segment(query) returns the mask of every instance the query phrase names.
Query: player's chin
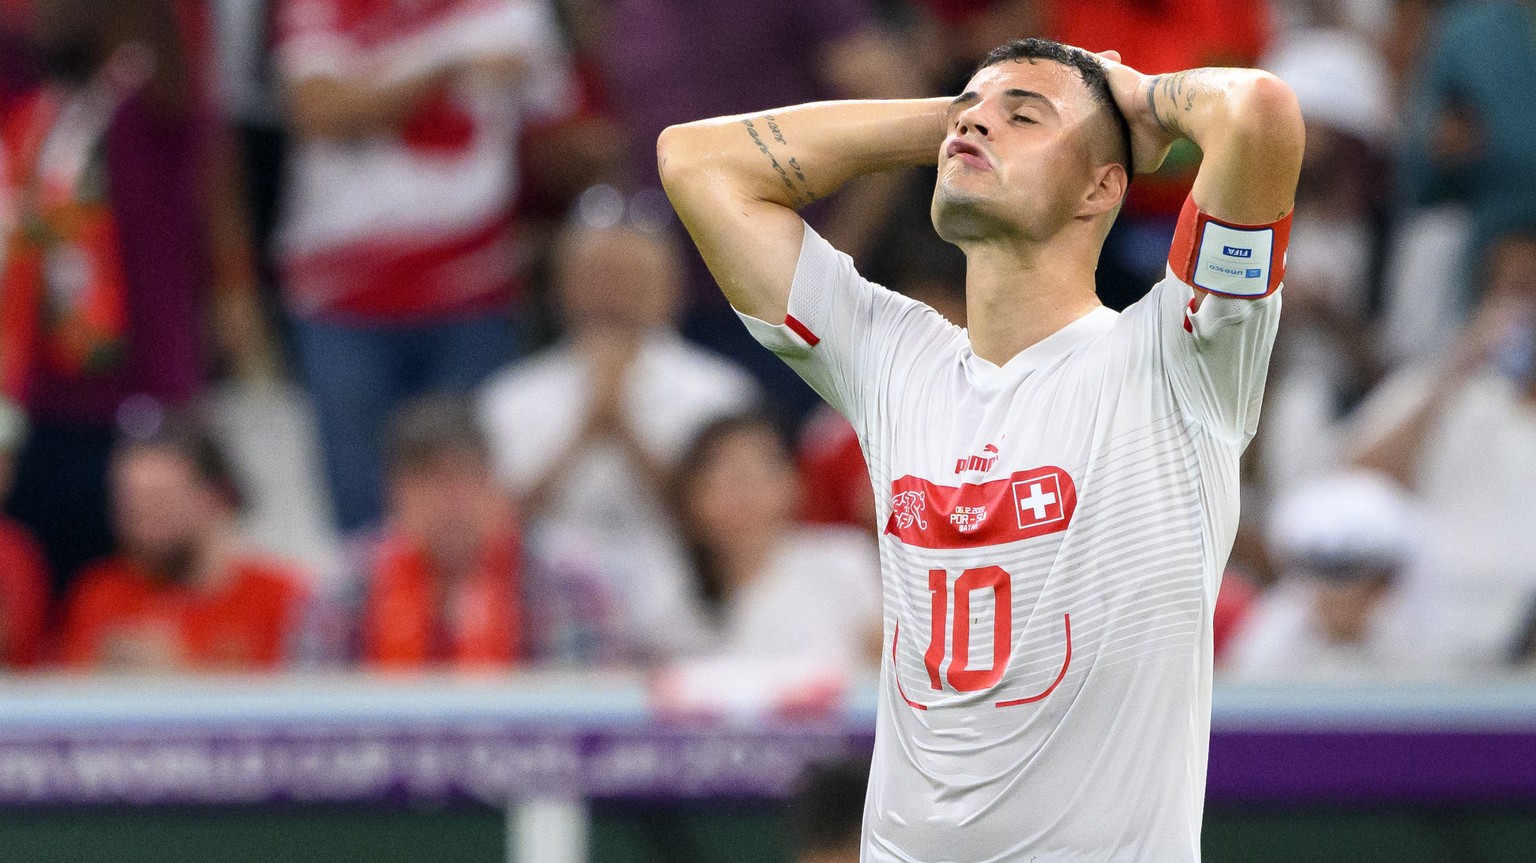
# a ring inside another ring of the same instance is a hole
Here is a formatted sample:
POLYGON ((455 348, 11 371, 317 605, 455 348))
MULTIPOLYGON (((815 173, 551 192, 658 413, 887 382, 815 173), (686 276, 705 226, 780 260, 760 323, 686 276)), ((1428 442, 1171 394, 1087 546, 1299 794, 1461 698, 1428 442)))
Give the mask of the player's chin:
POLYGON ((936 187, 930 213, 931 220, 938 235, 947 242, 958 244, 987 237, 993 233, 997 219, 986 196, 941 179, 936 187))

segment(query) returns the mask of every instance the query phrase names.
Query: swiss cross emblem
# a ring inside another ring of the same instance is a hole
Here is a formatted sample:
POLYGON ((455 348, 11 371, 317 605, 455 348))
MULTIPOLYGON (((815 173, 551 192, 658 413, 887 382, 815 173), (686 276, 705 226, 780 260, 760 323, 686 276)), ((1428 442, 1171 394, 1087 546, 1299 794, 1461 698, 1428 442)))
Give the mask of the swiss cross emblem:
POLYGON ((1059 474, 1046 472, 1034 477, 1016 479, 1010 484, 1019 528, 1024 529, 1044 526, 1066 520, 1066 511, 1061 491, 1059 474))

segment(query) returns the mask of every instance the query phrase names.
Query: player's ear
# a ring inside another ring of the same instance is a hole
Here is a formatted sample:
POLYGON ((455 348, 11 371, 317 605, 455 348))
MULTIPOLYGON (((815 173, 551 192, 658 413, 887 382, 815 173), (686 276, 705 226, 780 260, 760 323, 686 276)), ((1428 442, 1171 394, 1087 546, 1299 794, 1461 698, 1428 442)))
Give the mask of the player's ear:
POLYGON ((1114 210, 1121 204, 1129 182, 1124 166, 1118 163, 1110 163, 1101 166, 1095 170, 1091 184, 1084 199, 1080 215, 1092 218, 1114 210))

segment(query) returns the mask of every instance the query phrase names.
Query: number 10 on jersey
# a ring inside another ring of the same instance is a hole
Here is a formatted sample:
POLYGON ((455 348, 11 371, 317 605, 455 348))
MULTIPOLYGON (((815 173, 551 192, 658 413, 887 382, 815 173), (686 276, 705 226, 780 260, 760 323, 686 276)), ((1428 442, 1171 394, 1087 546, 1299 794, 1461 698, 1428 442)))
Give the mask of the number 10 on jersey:
MULTIPOLYGON (((929 570, 931 609, 930 644, 924 655, 924 664, 933 690, 944 691, 946 678, 949 690, 961 693, 979 692, 997 686, 1004 676, 1012 657, 1014 640, 1011 599, 1011 575, 1000 567, 988 566, 963 570, 951 586, 948 571, 941 569, 929 570), (970 668, 972 596, 980 592, 984 603, 988 594, 993 605, 992 658, 990 668, 970 668), (953 656, 943 674, 947 644, 952 646, 953 656)), ((1049 696, 1063 680, 1070 666, 1073 645, 1070 614, 1062 613, 1064 655, 1055 679, 1035 694, 996 702, 995 707, 1004 708, 1035 703, 1049 696)), ((916 710, 929 710, 928 706, 912 701, 903 691, 902 698, 916 710)))
POLYGON ((1012 652, 1011 576, 999 566, 965 569, 950 588, 947 570, 933 568, 929 573, 929 589, 931 597, 931 626, 930 644, 924 656, 924 663, 933 690, 944 690, 940 670, 945 658, 947 641, 953 644, 953 657, 949 663, 946 676, 950 687, 955 692, 973 692, 992 688, 1002 679, 1012 652), (990 668, 970 669, 972 597, 975 592, 989 592, 993 606, 992 657, 990 668), (952 619, 952 638, 945 638, 952 619))

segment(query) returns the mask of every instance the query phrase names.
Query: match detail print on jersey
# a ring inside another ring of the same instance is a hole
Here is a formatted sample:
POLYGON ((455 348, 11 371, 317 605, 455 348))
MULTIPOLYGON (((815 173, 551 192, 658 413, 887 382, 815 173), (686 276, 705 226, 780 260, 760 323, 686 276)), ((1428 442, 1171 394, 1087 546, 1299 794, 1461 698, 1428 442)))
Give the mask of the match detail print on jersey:
POLYGON ((1191 197, 1184 202, 1169 253, 1169 265, 1179 279, 1208 293, 1234 298, 1258 298, 1267 296, 1278 287, 1283 277, 1292 216, 1288 214, 1279 221, 1264 225, 1242 225, 1219 220, 1199 210, 1191 197))
POLYGON ((932 549, 953 549, 997 545, 1063 531, 1069 527, 1077 502, 1076 488, 1068 472, 1058 467, 1046 466, 1012 473, 1009 477, 978 484, 966 483, 956 486, 943 486, 908 474, 892 482, 892 512, 884 531, 909 545, 932 549))

